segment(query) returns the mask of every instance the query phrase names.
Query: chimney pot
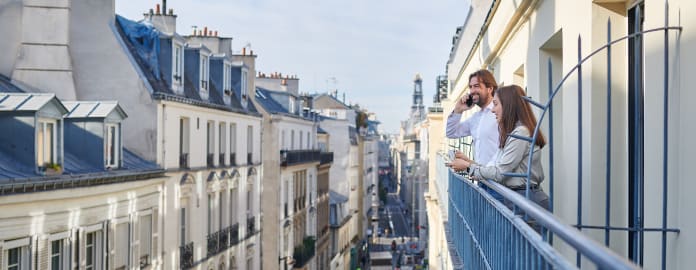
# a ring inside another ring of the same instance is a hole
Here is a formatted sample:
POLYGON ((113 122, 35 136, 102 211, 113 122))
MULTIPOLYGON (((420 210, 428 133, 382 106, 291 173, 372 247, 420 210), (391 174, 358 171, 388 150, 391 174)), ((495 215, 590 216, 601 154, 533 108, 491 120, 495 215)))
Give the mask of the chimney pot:
POLYGON ((169 15, 172 16, 174 15, 173 9, 169 9, 169 15))
POLYGON ((254 56, 253 55, 253 50, 250 50, 250 55, 254 56))
POLYGON ((217 37, 218 35, 218 31, 216 31, 218 30, 214 31, 214 36, 217 37))
POLYGON ((203 35, 206 36, 207 36, 208 30, 207 26, 205 26, 203 31, 203 35))
POLYGON ((160 4, 156 4, 156 14, 159 15, 160 15, 160 4))
POLYGON ((242 49, 242 55, 246 55, 246 49, 244 46, 242 49))
POLYGON ((149 13, 151 17, 154 13, 154 12, 152 8, 148 10, 150 11, 149 12, 149 13))

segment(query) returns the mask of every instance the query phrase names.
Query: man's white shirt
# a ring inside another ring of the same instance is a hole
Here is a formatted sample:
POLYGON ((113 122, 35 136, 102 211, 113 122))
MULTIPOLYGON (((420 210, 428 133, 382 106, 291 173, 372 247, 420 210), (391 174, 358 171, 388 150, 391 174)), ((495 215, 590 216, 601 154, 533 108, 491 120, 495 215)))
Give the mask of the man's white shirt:
POLYGON ((474 162, 485 165, 494 164, 499 144, 499 137, 498 124, 494 114, 492 113, 493 103, 491 102, 488 106, 475 113, 469 118, 462 122, 461 121, 462 114, 455 113, 451 113, 447 120, 446 135, 449 138, 454 139, 468 136, 472 136, 474 149, 474 162))

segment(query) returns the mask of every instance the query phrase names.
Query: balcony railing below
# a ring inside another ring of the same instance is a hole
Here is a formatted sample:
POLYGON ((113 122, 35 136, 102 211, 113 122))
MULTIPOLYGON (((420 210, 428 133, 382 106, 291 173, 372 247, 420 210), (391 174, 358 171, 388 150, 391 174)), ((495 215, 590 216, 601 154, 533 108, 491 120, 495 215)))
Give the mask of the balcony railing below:
POLYGON ((280 153, 281 166, 290 166, 305 163, 313 162, 317 162, 321 161, 321 152, 318 150, 281 150, 280 153))
POLYGON ((207 257, 210 257, 218 253, 219 249, 219 234, 220 232, 218 231, 207 236, 207 257))
POLYGON ((334 156, 333 152, 321 152, 320 157, 320 163, 321 165, 334 162, 333 161, 334 156))
POLYGON ((225 161, 225 155, 226 154, 223 153, 219 154, 219 165, 224 166, 226 164, 225 161))
POLYGON ((230 246, 233 246, 239 243, 239 225, 240 224, 236 223, 235 224, 229 227, 228 226, 229 236, 230 246))
POLYGON ((194 243, 190 241, 190 243, 180 247, 180 268, 183 269, 188 269, 192 267, 193 267, 194 258, 193 255, 193 247, 194 243))
POLYGON ((211 154, 207 154, 207 160, 206 158, 207 163, 206 163, 208 168, 209 167, 214 167, 214 154, 210 153, 211 154))
POLYGON ((181 155, 180 153, 179 166, 181 168, 189 168, 188 160, 189 154, 190 153, 182 153, 181 155))
POLYGON ((236 166, 236 153, 231 153, 230 156, 230 160, 229 164, 232 166, 236 166))
POLYGON ((221 252, 225 250, 230 246, 229 243, 229 235, 230 231, 229 230, 230 228, 229 227, 222 229, 219 233, 218 248, 218 252, 221 252))

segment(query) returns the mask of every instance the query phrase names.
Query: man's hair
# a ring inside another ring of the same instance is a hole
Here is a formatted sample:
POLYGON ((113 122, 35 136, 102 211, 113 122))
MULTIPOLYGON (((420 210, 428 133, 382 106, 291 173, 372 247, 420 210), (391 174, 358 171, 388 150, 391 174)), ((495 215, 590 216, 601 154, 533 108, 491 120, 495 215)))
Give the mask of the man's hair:
POLYGON ((479 82, 485 84, 486 87, 492 87, 493 90, 497 90, 498 86, 494 77, 492 73, 489 71, 485 69, 481 69, 479 70, 474 72, 469 75, 469 80, 470 82, 473 77, 477 77, 479 82))

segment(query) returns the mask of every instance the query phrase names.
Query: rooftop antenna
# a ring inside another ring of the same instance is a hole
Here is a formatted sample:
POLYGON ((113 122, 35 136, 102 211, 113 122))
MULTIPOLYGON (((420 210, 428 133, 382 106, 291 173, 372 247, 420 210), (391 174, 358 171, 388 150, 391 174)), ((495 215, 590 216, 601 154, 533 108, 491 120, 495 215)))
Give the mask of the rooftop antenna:
POLYGON ((167 8, 166 2, 167 2, 166 0, 162 0, 162 9, 164 14, 166 14, 167 8))

